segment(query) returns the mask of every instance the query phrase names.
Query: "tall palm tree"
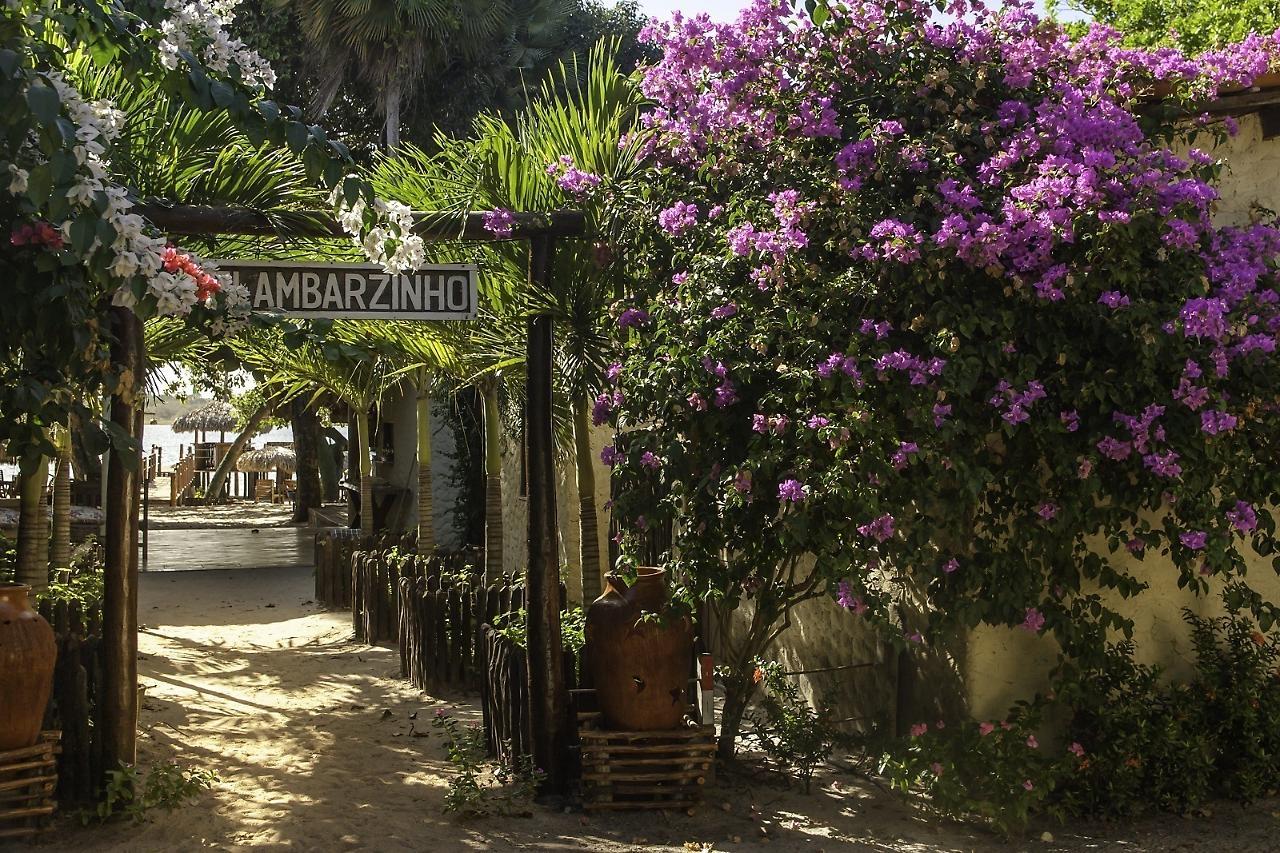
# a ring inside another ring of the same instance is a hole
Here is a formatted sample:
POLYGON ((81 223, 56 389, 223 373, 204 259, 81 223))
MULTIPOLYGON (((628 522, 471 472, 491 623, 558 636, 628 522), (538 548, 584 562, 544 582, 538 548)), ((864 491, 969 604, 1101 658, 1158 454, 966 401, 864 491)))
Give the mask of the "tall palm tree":
POLYGON ((483 59, 505 69, 531 68, 562 43, 573 5, 565 0, 274 0, 279 4, 295 8, 305 36, 315 53, 320 82, 311 107, 316 116, 323 116, 348 78, 355 75, 379 95, 379 110, 384 116, 386 150, 399 148, 402 114, 422 78, 442 81, 460 65, 469 69, 483 59))
POLYGON ((361 326, 349 322, 336 322, 324 337, 312 336, 299 343, 287 339, 282 329, 261 330, 258 334, 245 336, 232 344, 243 363, 265 377, 264 383, 282 403, 298 395, 309 395, 313 398, 326 391, 349 405, 355 415, 357 433, 350 446, 358 461, 361 529, 366 536, 375 533, 372 506, 372 471, 368 413, 398 380, 390 374, 389 361, 369 343, 361 326))
MULTIPOLYGON (((547 170, 563 156, 571 157, 577 169, 599 175, 604 182, 624 180, 637 170, 638 117, 643 98, 612 61, 614 43, 602 42, 593 49, 582 68, 576 60, 560 64, 514 124, 487 114, 475 119, 472 136, 464 141, 439 135, 432 155, 408 145, 375 165, 368 177, 378 191, 421 209, 455 213, 501 207, 527 211, 549 211, 583 203, 567 196, 547 170), (620 148, 624 137, 634 141, 620 148)), ((487 437, 495 436, 487 424, 496 424, 499 381, 518 399, 523 370, 525 320, 532 313, 550 313, 556 320, 557 433, 562 455, 574 457, 580 498, 579 517, 584 600, 599 594, 601 557, 594 503, 595 461, 590 454, 588 402, 601 388, 608 346, 602 318, 619 287, 583 240, 560 247, 551 292, 535 292, 527 283, 526 246, 516 243, 498 243, 484 248, 488 267, 478 328, 468 337, 465 354, 475 365, 472 380, 485 393, 487 437)), ((492 476, 498 468, 490 458, 487 474, 492 476)), ((493 508, 487 500, 486 527, 493 508)))

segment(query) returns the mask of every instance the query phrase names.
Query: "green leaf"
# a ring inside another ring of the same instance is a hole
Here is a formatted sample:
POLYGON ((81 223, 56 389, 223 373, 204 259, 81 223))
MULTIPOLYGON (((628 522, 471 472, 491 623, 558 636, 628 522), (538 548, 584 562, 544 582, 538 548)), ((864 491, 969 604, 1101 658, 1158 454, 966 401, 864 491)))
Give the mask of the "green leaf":
POLYGON ((32 112, 43 125, 50 125, 54 123, 60 114, 61 106, 60 98, 56 90, 42 80, 38 79, 32 81, 26 91, 26 101, 32 112))
POLYGON ((38 207, 42 207, 48 202, 52 186, 52 176, 48 164, 41 164, 32 168, 28 178, 27 197, 38 207))
POLYGON ((233 88, 224 82, 219 80, 214 80, 210 86, 210 93, 214 103, 219 107, 226 108, 230 106, 235 100, 235 92, 233 88))
POLYGON ((306 126, 300 122, 289 122, 286 129, 286 139, 290 149, 296 153, 301 153, 305 148, 307 144, 309 136, 308 130, 306 126))
POLYGON ((82 215, 73 221, 70 229, 72 249, 78 254, 82 255, 86 254, 95 237, 95 229, 96 217, 89 215, 82 215))
POLYGON ((7 49, 0 49, 0 70, 6 77, 13 77, 20 66, 20 59, 18 54, 14 50, 7 49))

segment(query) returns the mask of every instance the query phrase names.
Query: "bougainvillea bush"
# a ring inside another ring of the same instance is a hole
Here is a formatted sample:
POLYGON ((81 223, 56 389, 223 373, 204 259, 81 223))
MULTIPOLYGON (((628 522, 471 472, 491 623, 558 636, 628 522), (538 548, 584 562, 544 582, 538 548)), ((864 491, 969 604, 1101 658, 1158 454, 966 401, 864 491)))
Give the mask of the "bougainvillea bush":
POLYGON ((641 82, 654 107, 646 133, 650 168, 642 183, 614 191, 614 240, 637 285, 616 316, 621 356, 596 410, 623 433, 603 459, 614 466, 624 551, 659 520, 675 520, 671 561, 689 601, 709 600, 720 616, 749 602, 747 629, 725 639, 727 752, 752 686, 749 661, 786 625, 796 602, 827 595, 910 651, 984 622, 1054 636, 1063 651, 1059 677, 1079 684, 1106 667, 1132 623, 1110 602, 1140 594, 1145 584, 1125 569, 1131 560, 1157 562, 1192 591, 1221 592, 1269 631, 1280 611, 1248 586, 1245 555, 1271 553, 1275 526, 1265 507, 1277 499, 1277 293, 1274 269, 1280 234, 1271 222, 1223 229, 1210 221, 1220 172, 1212 146, 1233 124, 1199 115, 1194 105, 1223 87, 1244 85, 1274 64, 1277 40, 1259 37, 1199 59, 1122 49, 1117 34, 1098 28, 1074 42, 1021 4, 869 2, 816 6, 807 14, 761 0, 729 26, 679 18, 648 33, 664 53, 641 82), (903 602, 924 596, 928 624, 903 628, 903 602))

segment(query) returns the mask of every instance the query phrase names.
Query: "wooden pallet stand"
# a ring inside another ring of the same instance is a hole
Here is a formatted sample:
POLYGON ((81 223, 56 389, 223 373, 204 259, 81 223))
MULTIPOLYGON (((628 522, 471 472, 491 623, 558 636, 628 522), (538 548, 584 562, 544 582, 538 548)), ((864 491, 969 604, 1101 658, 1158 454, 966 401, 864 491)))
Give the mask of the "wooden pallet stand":
POLYGON ((0 753, 0 839, 32 835, 43 831, 56 808, 57 756, 61 751, 61 731, 46 731, 41 733, 40 740, 32 746, 0 753))
POLYGON ((602 729, 598 712, 579 713, 578 732, 581 753, 583 806, 586 811, 610 810, 686 809, 699 804, 706 783, 712 776, 715 748, 714 727, 697 725, 691 721, 686 727, 674 730, 633 732, 602 729))

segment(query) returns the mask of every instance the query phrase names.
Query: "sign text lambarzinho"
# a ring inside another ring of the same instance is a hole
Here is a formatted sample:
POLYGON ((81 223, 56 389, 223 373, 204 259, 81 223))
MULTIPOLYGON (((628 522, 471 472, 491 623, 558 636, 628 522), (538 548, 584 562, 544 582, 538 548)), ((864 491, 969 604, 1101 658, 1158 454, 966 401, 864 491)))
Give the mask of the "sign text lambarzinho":
POLYGON ((435 265, 403 274, 387 274, 380 266, 360 264, 336 264, 228 260, 216 262, 221 270, 232 274, 235 280, 248 288, 253 311, 305 318, 323 318, 436 320, 469 319, 476 317, 477 297, 476 267, 467 265, 435 265))

